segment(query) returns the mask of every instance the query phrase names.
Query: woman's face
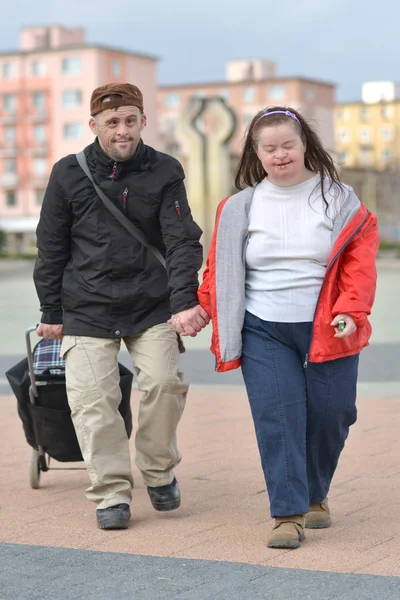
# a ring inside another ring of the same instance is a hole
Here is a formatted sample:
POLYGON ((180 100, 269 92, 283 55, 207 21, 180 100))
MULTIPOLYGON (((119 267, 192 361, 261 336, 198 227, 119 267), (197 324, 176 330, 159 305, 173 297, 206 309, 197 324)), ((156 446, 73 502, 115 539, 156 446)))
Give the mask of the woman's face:
POLYGON ((281 125, 263 127, 258 133, 258 144, 256 150, 257 155, 262 164, 264 169, 268 175, 268 180, 277 185, 285 186, 294 185, 302 181, 306 170, 304 162, 306 146, 299 135, 295 126, 290 123, 279 124, 281 125))

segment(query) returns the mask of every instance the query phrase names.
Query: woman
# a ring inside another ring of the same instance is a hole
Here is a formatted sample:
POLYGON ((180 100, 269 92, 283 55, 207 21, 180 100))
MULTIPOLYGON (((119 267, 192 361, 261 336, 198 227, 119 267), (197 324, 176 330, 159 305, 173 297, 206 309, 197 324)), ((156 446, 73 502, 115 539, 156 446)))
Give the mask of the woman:
POLYGON ((373 304, 376 284, 375 260, 378 247, 377 220, 358 199, 352 189, 341 183, 333 161, 314 130, 297 111, 276 106, 257 114, 249 127, 236 178, 236 186, 242 191, 224 200, 218 207, 216 225, 203 282, 199 291, 199 301, 212 319, 213 331, 212 350, 216 357, 216 371, 223 372, 241 366, 253 417, 260 455, 275 524, 268 541, 270 548, 297 548, 304 539, 304 528, 325 528, 331 525, 327 494, 351 425, 356 421, 356 390, 359 354, 370 338, 371 328, 368 318, 373 304))

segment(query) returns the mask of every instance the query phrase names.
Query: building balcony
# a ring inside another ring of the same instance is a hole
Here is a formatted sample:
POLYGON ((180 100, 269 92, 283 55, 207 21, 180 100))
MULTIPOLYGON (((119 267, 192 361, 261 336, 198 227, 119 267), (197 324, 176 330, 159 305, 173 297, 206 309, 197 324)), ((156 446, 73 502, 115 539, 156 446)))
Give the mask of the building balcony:
POLYGON ((13 188, 17 186, 18 184, 18 177, 17 173, 2 173, 0 176, 0 187, 3 188, 13 188))
POLYGON ((48 121, 48 114, 46 110, 34 111, 27 113, 19 113, 18 115, 16 111, 9 111, 9 112, 2 110, 0 113, 0 125, 12 125, 17 123, 17 121, 22 121, 34 123, 42 123, 48 121))
POLYGON ((45 187, 48 183, 49 175, 48 173, 44 174, 41 174, 31 173, 29 177, 29 181, 31 185, 34 189, 41 188, 45 187))
POLYGON ((36 123, 39 123, 47 121, 48 117, 48 112, 44 109, 40 109, 42 110, 37 110, 33 112, 33 111, 25 115, 25 121, 36 123))
POLYGON ((15 144, 10 144, 8 145, 4 144, 0 144, 0 157, 5 158, 12 158, 17 156, 17 149, 15 144))
POLYGON ((47 155, 49 150, 48 143, 45 141, 41 142, 32 142, 29 148, 28 149, 28 153, 32 156, 45 156, 47 155))
POLYGON ((0 114, 0 124, 3 125, 11 125, 16 123, 17 121, 17 115, 15 111, 5 112, 7 111, 1 111, 0 114))

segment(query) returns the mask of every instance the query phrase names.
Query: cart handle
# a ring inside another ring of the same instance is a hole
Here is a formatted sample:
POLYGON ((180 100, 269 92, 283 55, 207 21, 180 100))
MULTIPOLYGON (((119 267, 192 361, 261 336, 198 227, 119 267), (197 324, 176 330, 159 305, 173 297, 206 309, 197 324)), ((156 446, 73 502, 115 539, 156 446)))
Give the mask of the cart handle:
POLYGON ((28 367, 29 371, 31 389, 35 397, 39 396, 38 395, 35 379, 33 363, 32 347, 31 342, 31 333, 36 331, 37 327, 31 327, 26 330, 25 336, 27 352, 28 367))

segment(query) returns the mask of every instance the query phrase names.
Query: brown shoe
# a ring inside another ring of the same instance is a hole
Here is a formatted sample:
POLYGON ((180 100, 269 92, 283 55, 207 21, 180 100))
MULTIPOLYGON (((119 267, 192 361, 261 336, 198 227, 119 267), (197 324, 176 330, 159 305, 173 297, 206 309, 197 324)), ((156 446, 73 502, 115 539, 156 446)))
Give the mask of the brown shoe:
POLYGON ((305 516, 305 527, 311 529, 329 528, 332 524, 328 503, 328 499, 326 497, 321 503, 311 504, 309 512, 305 516))
POLYGON ((269 537, 267 546, 270 548, 283 548, 294 549, 300 547, 300 542, 304 541, 305 537, 304 532, 304 515, 292 515, 294 516, 278 517, 275 520, 275 525, 269 537))

